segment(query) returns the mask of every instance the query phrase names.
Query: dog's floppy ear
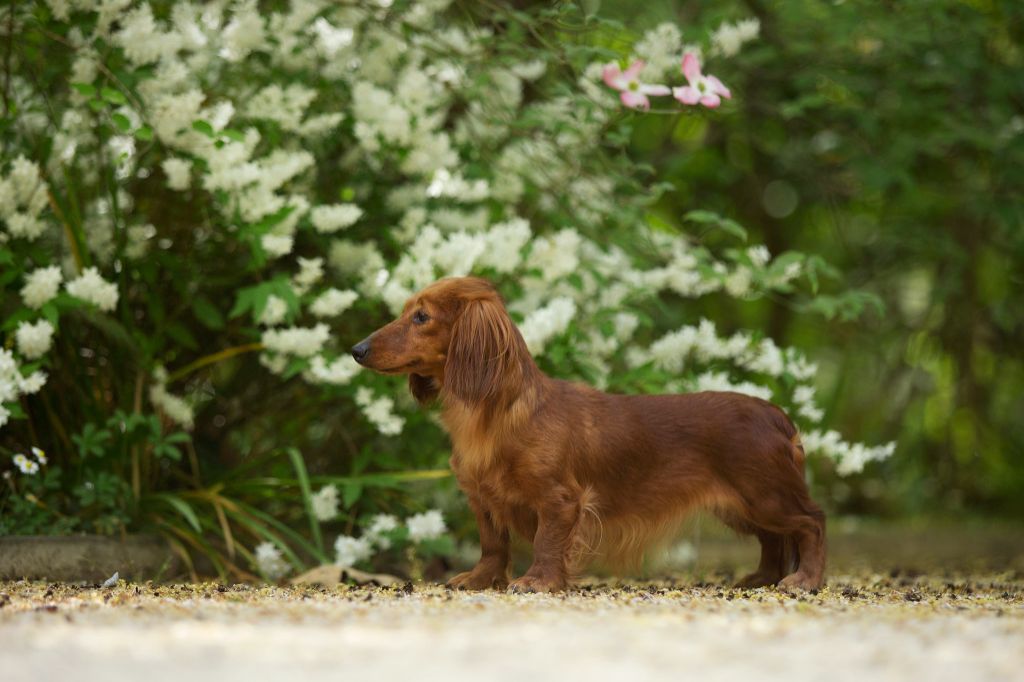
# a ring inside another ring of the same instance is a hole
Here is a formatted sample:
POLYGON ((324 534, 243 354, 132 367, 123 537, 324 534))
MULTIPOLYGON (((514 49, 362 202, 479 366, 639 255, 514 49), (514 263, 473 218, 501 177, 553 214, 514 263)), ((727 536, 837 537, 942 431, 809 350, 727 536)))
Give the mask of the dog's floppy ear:
POLYGON ((409 390, 419 404, 424 405, 432 402, 439 395, 439 390, 434 378, 413 373, 409 375, 409 390))
POLYGON ((445 367, 444 388, 446 393, 465 402, 476 404, 503 399, 517 394, 522 384, 524 373, 524 357, 529 358, 525 343, 497 296, 468 301, 454 325, 445 367))

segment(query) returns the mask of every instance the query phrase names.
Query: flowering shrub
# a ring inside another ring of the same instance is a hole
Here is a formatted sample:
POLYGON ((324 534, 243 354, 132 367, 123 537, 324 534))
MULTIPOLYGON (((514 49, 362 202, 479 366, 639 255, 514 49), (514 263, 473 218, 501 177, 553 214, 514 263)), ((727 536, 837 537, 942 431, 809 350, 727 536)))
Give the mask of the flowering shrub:
MULTIPOLYGON (((448 8, 449 0, 341 4, 324 0, 218 3, 51 0, 14 4, 0 30, 17 37, 9 61, 0 191, 0 252, 4 349, 0 351, 0 450, 11 462, 0 532, 156 525, 186 551, 238 551, 268 575, 284 572, 274 557, 301 564, 288 545, 326 561, 319 523, 348 522, 382 502, 362 495, 385 480, 372 473, 435 467, 444 462, 446 439, 391 379, 360 372, 345 349, 399 309, 408 295, 439 277, 477 272, 496 281, 539 364, 551 374, 585 379, 613 391, 738 390, 771 399, 788 408, 803 428, 806 447, 851 473, 893 449, 850 444, 824 428, 814 397, 815 366, 802 353, 749 330, 720 334, 712 322, 687 316, 689 302, 711 295, 746 300, 771 294, 814 307, 820 278, 833 274, 822 258, 746 245, 741 225, 699 209, 668 225, 650 211, 664 189, 624 152, 637 115, 630 108, 673 90, 639 84, 639 58, 651 80, 685 75, 688 84, 673 91, 680 103, 716 106, 730 91, 700 68, 701 45, 684 45, 678 28, 665 24, 643 37, 629 56, 601 46, 622 30, 569 6, 520 12, 495 3, 448 8), (269 481, 304 499, 311 539, 279 522, 297 518, 266 491, 269 481), (305 464, 345 474, 312 479, 341 486, 342 517, 332 515, 339 491, 312 493, 305 464), (38 472, 16 457, 36 444, 53 459, 38 472), (263 468, 276 476, 237 480, 239 461, 248 474, 263 468), (235 536, 272 544, 249 554, 235 536), (294 444, 306 457, 274 456, 294 444)), ((720 27, 704 51, 714 58, 732 57, 758 31, 748 22, 743 29, 720 27)), ((343 534, 336 553, 359 562, 385 531, 370 524, 358 540, 343 534)), ((830 310, 854 316, 866 300, 854 293, 828 296, 830 310)), ((407 520, 409 538, 437 529, 436 518, 407 520)), ((673 115, 708 115, 685 105, 673 115)))
MULTIPOLYGON (((404 546, 413 557, 452 553, 454 548, 446 534, 447 528, 441 511, 434 509, 407 517, 404 524, 400 525, 396 516, 389 514, 377 514, 366 520, 362 536, 337 535, 334 545, 335 555, 331 564, 343 569, 365 564, 380 553, 404 546)), ((280 549, 270 542, 263 542, 255 550, 256 569, 269 580, 277 580, 287 574, 292 568, 284 558, 280 549)), ((316 515, 319 521, 331 521, 338 515, 338 492, 335 486, 329 485, 324 487, 312 497, 316 515)))

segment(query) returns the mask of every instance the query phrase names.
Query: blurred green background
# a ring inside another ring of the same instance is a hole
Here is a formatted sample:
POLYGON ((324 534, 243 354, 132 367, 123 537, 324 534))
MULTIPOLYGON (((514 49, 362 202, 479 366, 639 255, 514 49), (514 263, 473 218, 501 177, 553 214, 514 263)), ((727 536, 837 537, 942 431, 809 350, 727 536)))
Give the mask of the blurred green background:
POLYGON ((632 152, 676 187, 656 207, 671 221, 693 207, 709 208, 739 221, 776 254, 790 248, 823 255, 844 273, 847 285, 878 295, 885 303, 885 314, 870 313, 854 322, 795 314, 792 307, 762 300, 708 312, 723 329, 734 325, 760 327, 781 343, 816 349, 826 424, 851 438, 870 443, 897 440, 896 455, 860 476, 828 484, 835 507, 850 513, 960 515, 966 512, 1021 517, 1024 503, 1024 233, 1024 3, 991 1, 885 1, 751 0, 744 2, 604 2, 600 13, 639 31, 669 20, 683 28, 684 40, 695 40, 694 29, 757 16, 762 34, 731 59, 708 59, 707 68, 731 87, 735 99, 712 118, 648 115, 635 129, 632 152))

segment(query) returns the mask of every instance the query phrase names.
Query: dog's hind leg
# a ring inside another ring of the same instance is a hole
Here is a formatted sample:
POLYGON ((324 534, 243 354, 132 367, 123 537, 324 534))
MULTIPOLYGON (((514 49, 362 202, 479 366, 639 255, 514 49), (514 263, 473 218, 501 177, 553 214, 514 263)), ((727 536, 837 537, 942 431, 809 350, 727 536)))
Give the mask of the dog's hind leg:
POLYGON ((716 516, 729 527, 738 533, 748 535, 754 535, 758 538, 761 548, 760 561, 756 570, 737 581, 735 586, 741 588, 754 588, 777 584, 780 580, 792 570, 787 557, 787 540, 783 535, 759 528, 748 518, 735 509, 715 511, 716 516))
POLYGON ((821 509, 811 500, 804 486, 803 490, 778 491, 756 498, 756 502, 747 502, 747 511, 753 524, 759 529, 758 536, 762 543, 762 565, 757 572, 766 567, 771 571, 763 577, 775 577, 780 587, 813 590, 820 588, 824 581, 825 555, 825 516, 821 509))
POLYGON ((754 588, 775 585, 793 569, 789 565, 789 559, 787 551, 787 545, 790 541, 783 535, 764 530, 757 530, 756 534, 761 546, 761 555, 758 567, 754 572, 742 578, 736 583, 736 587, 747 588, 754 588))

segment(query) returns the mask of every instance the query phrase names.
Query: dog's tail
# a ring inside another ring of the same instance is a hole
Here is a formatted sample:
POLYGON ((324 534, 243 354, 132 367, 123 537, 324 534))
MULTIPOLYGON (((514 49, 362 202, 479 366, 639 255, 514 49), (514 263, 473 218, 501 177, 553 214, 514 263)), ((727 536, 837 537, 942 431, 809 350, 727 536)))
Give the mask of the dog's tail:
POLYGON ((798 470, 802 473, 805 471, 805 465, 806 453, 798 429, 785 412, 780 408, 774 406, 776 409, 772 411, 776 428, 789 440, 792 458, 798 470))
POLYGON ((806 453, 799 432, 795 431, 793 435, 789 438, 792 445, 792 452, 794 460, 797 466, 801 471, 805 470, 806 453))

